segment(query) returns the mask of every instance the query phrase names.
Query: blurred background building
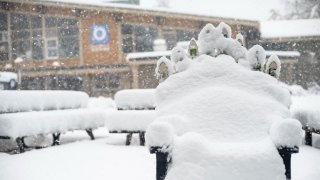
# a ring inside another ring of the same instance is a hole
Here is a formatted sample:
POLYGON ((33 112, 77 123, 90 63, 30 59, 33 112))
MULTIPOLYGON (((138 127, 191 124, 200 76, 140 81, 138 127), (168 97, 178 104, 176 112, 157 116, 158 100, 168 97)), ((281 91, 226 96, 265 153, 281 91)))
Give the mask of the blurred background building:
MULTIPOLYGON (((312 44, 319 44, 319 33, 309 36, 298 38, 294 36, 286 38, 277 35, 270 36, 260 29, 260 25, 258 21, 219 17, 178 12, 163 9, 143 8, 138 5, 140 0, 102 0, 96 1, 72 0, 26 1, 13 0, 9 1, 0 1, 0 71, 16 71, 20 79, 19 89, 38 89, 42 90, 51 89, 86 91, 90 96, 111 96, 118 90, 128 88, 154 88, 159 84, 154 75, 156 60, 162 56, 169 56, 172 48, 178 43, 182 45, 193 37, 197 38, 199 32, 205 24, 210 23, 217 25, 222 21, 232 26, 234 36, 240 31, 245 37, 245 41, 248 49, 255 44, 261 44, 268 50, 267 54, 276 53, 283 62, 282 80, 288 83, 296 83, 304 85, 304 79, 312 81, 305 75, 299 75, 298 69, 306 63, 300 59, 308 57, 311 64, 318 63, 319 55, 319 47, 312 44), (309 44, 306 51, 300 48, 304 44, 309 44), (316 51, 308 54, 309 46, 316 51)), ((318 77, 311 80, 319 82, 318 77)), ((261 28, 268 26, 261 23, 261 28)))

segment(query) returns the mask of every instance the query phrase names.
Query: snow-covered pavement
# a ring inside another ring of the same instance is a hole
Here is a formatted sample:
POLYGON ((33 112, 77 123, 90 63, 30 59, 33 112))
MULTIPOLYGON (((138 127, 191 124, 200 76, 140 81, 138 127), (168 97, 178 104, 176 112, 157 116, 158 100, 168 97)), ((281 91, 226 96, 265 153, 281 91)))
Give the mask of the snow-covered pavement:
MULTIPOLYGON (((62 145, 38 150, 33 150, 22 154, 14 155, 9 155, 5 153, 0 153, 0 179, 3 180, 68 180, 103 180, 127 180, 131 179, 148 180, 155 179, 155 157, 149 153, 146 147, 138 146, 138 137, 133 138, 133 145, 129 146, 124 146, 125 140, 125 135, 121 134, 108 134, 106 129, 100 128, 96 133, 97 140, 91 142, 85 132, 81 131, 76 131, 72 133, 68 133, 62 136, 62 145)), ((301 146, 299 155, 294 153, 292 161, 292 171, 293 180, 317 180, 320 176, 320 150, 313 147, 301 146)))

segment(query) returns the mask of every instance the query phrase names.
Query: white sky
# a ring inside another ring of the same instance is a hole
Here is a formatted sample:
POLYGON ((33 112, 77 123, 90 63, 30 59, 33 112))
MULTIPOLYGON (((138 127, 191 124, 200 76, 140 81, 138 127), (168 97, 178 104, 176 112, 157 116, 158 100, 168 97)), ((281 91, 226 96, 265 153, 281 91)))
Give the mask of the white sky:
MULTIPOLYGON (((281 0, 168 0, 169 2, 170 9, 179 11, 203 14, 225 17, 244 19, 265 21, 269 18, 271 9, 281 9, 283 4, 281 0)), ((157 0, 140 0, 141 6, 146 7, 156 7, 157 3, 157 0)))

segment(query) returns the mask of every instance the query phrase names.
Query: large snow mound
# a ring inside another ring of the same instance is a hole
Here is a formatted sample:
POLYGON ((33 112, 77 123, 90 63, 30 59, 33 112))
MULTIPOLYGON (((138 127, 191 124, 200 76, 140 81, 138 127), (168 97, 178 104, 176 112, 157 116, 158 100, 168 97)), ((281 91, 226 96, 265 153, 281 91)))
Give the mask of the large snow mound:
POLYGON ((6 136, 14 138, 19 137, 30 136, 42 134, 47 134, 81 129, 82 130, 89 128, 95 129, 104 125, 106 112, 104 110, 94 109, 71 109, 69 110, 58 110, 34 112, 26 112, 14 113, 0 114, 0 136, 6 136))
POLYGON ((117 108, 126 109, 143 109, 154 108, 155 106, 155 90, 153 89, 126 89, 124 90, 118 91, 115 95, 115 101, 117 108))
POLYGON ((16 90, 0 91, 0 113, 14 112, 37 111, 51 110, 64 109, 69 109, 82 108, 86 107, 89 99, 89 97, 86 93, 77 91, 40 91, 16 90))
MULTIPOLYGON (((204 135, 212 141, 226 142, 227 141, 242 141, 255 140, 269 136, 269 129, 274 119, 284 118, 288 118, 290 115, 288 108, 291 103, 289 91, 281 87, 276 79, 266 74, 260 72, 248 70, 235 63, 232 57, 225 55, 221 55, 216 58, 204 55, 202 55, 192 64, 188 70, 171 76, 157 87, 156 92, 157 111, 159 116, 166 116, 172 114, 177 114, 184 116, 185 122, 190 128, 181 130, 186 132, 190 131, 199 133, 204 135)), ((176 122, 173 126, 177 126, 176 122)))
POLYGON ((269 180, 285 180, 283 161, 276 148, 282 146, 296 146, 300 145, 301 126, 298 121, 290 119, 290 111, 291 99, 289 91, 280 84, 278 80, 262 72, 249 70, 238 64, 231 56, 223 55, 216 57, 202 55, 193 61, 185 71, 172 75, 156 88, 156 109, 158 118, 149 126, 152 131, 147 131, 146 138, 148 146, 156 146, 167 141, 160 137, 155 130, 158 122, 170 123, 170 126, 161 126, 162 128, 168 127, 164 131, 175 132, 171 146, 172 163, 168 171, 166 179, 190 179, 205 180, 209 179, 240 180, 254 180, 258 179, 269 180), (284 135, 289 131, 287 125, 295 128, 298 135, 290 137, 284 135), (281 138, 275 141, 273 137, 281 138), (285 131, 280 133, 279 129, 285 131))

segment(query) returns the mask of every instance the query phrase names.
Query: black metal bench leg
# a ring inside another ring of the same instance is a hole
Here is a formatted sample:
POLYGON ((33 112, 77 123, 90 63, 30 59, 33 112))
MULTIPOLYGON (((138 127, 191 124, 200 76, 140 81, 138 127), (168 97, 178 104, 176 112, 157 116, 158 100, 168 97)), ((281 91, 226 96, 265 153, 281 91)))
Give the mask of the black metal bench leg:
POLYGON ((307 129, 305 129, 305 145, 313 146, 312 145, 312 132, 307 129))
POLYGON ((140 145, 143 146, 145 145, 145 132, 141 132, 139 133, 140 145))
POLYGON ((18 138, 15 139, 17 144, 19 148, 19 153, 21 153, 25 152, 24 141, 23 143, 23 138, 18 137, 18 138))
POLYGON ((283 160, 285 167, 286 172, 285 170, 286 179, 289 180, 291 179, 291 156, 293 153, 297 153, 299 152, 299 148, 297 147, 292 148, 284 147, 280 147, 279 149, 278 147, 278 151, 283 160))
POLYGON ((60 145, 60 133, 54 133, 52 134, 53 138, 53 141, 52 146, 59 145, 60 145))
POLYGON ((90 136, 91 140, 94 140, 95 138, 93 132, 91 128, 87 129, 86 130, 87 134, 90 136))
POLYGON ((132 138, 133 133, 128 133, 126 137, 126 145, 130 145, 132 138))
POLYGON ((163 152, 161 151, 162 147, 151 147, 150 149, 150 153, 154 154, 155 152, 156 156, 156 180, 164 180, 166 176, 168 169, 168 165, 169 161, 168 159, 169 153, 167 152, 163 152))

